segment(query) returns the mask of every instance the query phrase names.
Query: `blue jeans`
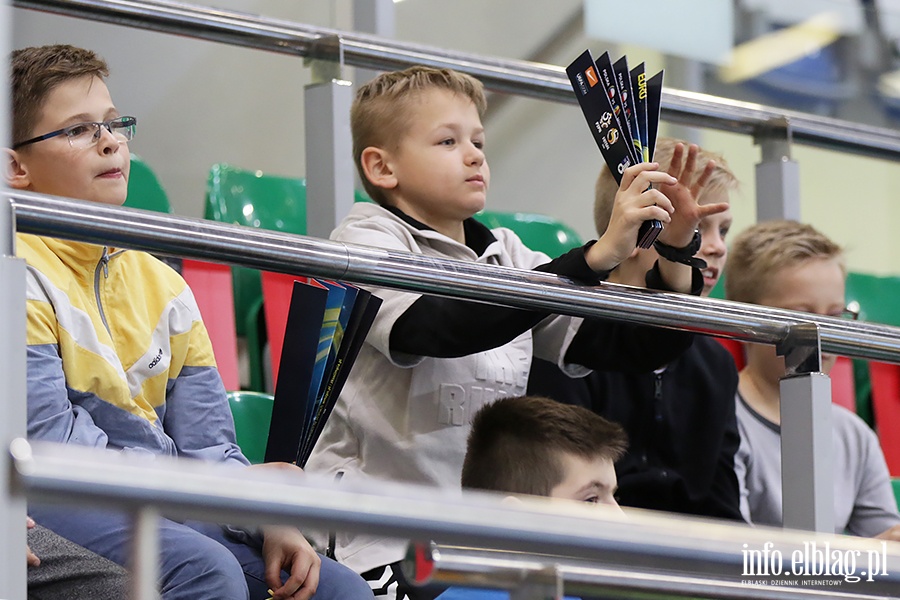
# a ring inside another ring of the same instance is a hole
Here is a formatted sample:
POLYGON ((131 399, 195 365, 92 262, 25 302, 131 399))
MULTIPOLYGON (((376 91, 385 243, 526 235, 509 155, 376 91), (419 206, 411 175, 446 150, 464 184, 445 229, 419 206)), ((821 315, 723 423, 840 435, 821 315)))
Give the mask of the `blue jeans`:
MULTIPOLYGON (((265 566, 258 548, 227 538, 219 525, 200 522, 179 523, 166 519, 160 519, 159 527, 160 559, 160 588, 163 600, 263 600, 269 597, 265 580, 265 566)), ((78 544, 121 565, 126 565, 132 533, 132 521, 119 512, 29 505, 29 513, 37 523, 78 544)), ((322 557, 320 579, 315 598, 319 600, 352 600, 373 598, 370 588, 356 573, 332 560, 322 557)), ((283 580, 290 575, 283 572, 283 580)))

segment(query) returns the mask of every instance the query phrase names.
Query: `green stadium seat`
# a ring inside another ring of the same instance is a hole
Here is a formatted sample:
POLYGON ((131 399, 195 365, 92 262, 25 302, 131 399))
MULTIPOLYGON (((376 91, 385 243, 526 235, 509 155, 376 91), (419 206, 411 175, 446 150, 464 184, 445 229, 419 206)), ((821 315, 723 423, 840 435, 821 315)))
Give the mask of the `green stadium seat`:
MULTIPOLYGON (((306 180, 269 174, 256 170, 248 170, 223 163, 212 165, 207 181, 205 219, 301 235, 306 235, 306 180)), ((232 272, 237 334, 246 337, 250 367, 249 389, 259 391, 266 390, 264 349, 267 340, 260 274, 258 270, 234 266, 232 272)), ((356 202, 367 199, 363 192, 356 191, 356 202)))
POLYGON ((173 213, 167 195, 155 174, 146 162, 139 155, 132 154, 128 185, 127 196, 124 206, 164 213, 173 213))
MULTIPOLYGON (((306 185, 304 179, 283 177, 242 169, 226 164, 212 165, 207 182, 205 218, 225 223, 235 224, 302 235, 306 233, 306 185)), ((235 265, 232 269, 235 313, 237 335, 246 337, 250 370, 250 390, 265 391, 263 347, 266 341, 260 271, 235 265)))
POLYGON ((553 218, 543 215, 530 213, 483 211, 475 215, 476 219, 490 228, 505 227, 515 232, 526 246, 533 250, 542 252, 553 258, 557 257, 572 249, 582 246, 583 243, 578 234, 569 226, 553 218))
POLYGON ((229 403, 234 420, 237 442, 243 453, 252 464, 260 464, 264 462, 266 448, 274 402, 273 396, 265 393, 246 391, 228 392, 229 403))
MULTIPOLYGON (((857 411, 876 430, 892 476, 900 476, 900 408, 900 391, 897 387, 900 382, 900 366, 885 363, 861 361, 855 361, 856 373, 863 376, 857 379, 857 394, 860 401, 867 403, 857 411), (859 385, 864 381, 865 387, 859 385)), ((860 320, 896 326, 900 326, 900 313, 894 300, 900 292, 900 277, 875 275, 859 273, 849 273, 847 280, 847 291, 846 296, 848 303, 857 302, 860 320)))

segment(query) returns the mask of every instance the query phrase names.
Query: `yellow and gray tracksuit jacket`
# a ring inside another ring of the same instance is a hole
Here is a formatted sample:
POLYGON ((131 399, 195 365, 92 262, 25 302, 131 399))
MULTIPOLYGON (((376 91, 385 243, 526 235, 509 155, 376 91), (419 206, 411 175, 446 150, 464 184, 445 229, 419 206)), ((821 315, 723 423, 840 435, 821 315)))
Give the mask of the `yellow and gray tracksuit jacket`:
POLYGON ((249 464, 236 445, 233 420, 216 366, 209 338, 190 288, 171 268, 144 252, 117 250, 91 244, 20 234, 17 238, 17 255, 27 260, 27 396, 28 436, 34 439, 164 455, 193 457, 218 462, 249 464))

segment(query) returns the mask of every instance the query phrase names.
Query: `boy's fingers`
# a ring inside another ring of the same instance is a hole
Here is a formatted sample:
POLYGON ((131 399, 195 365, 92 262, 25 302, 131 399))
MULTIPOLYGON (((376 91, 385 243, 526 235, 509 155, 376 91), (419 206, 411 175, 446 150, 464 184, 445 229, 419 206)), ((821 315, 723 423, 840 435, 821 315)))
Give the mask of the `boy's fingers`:
POLYGON ((658 163, 638 163, 627 168, 623 173, 619 188, 622 189, 628 189, 642 173, 654 171, 658 168, 658 163))
POLYGON ((656 206, 669 215, 675 211, 674 207, 669 198, 659 190, 651 188, 643 192, 641 196, 644 207, 652 206, 656 206))
POLYGON ((647 170, 638 173, 631 185, 632 186, 643 192, 649 187, 654 184, 663 185, 674 185, 679 181, 668 173, 656 170, 647 170))
POLYGON ((729 209, 729 203, 718 203, 714 204, 698 205, 698 214, 701 219, 712 215, 722 213, 729 209))
POLYGON ((681 171, 681 166, 683 161, 684 151, 684 143, 677 143, 674 148, 672 158, 669 165, 668 172, 671 175, 677 178, 681 171))
POLYGON ((679 178, 688 186, 693 178, 693 176, 696 166, 697 159, 699 151, 699 147, 695 144, 691 144, 688 149, 687 153, 687 157, 682 170, 681 175, 679 178))
POLYGON ((692 188, 692 192, 695 197, 699 197, 699 192, 706 186, 716 167, 716 164, 714 160, 710 159, 706 164, 703 171, 700 176, 694 184, 692 188))
POLYGON ((639 211, 639 215, 642 221, 658 220, 664 223, 671 223, 671 215, 662 208, 662 207, 654 205, 649 206, 645 207, 639 211))

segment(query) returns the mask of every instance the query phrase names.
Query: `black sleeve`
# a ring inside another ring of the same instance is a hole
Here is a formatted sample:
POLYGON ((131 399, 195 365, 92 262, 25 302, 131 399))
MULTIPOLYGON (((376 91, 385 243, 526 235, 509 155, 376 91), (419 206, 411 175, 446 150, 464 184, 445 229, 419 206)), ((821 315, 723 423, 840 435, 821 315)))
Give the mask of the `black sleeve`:
POLYGON ((555 363, 539 358, 533 358, 527 386, 527 394, 550 398, 565 404, 571 404, 592 409, 593 400, 599 393, 591 388, 593 372, 585 377, 573 378, 564 373, 555 363))
MULTIPOLYGON (((392 351, 411 355, 444 358, 461 357, 495 348, 507 343, 535 326, 551 314, 545 311, 536 311, 506 307, 471 301, 424 295, 417 300, 395 322, 390 335, 390 347, 392 351)), ((556 274, 583 283, 596 285, 608 276, 608 272, 597 274, 588 266, 584 257, 585 251, 595 242, 590 242, 584 246, 573 250, 543 265, 538 266, 533 270, 556 274)))
MULTIPOLYGON (((692 344, 694 333, 649 326, 637 325, 602 319, 585 319, 567 350, 566 363, 579 364, 592 369, 613 370, 638 373, 651 371, 664 365, 681 355, 692 344)), ((658 261, 646 275, 647 288, 670 291, 661 278, 658 261)), ((703 286, 702 273, 694 267, 692 275, 692 295, 699 295, 703 286)))
MULTIPOLYGON (((715 474, 712 483, 709 500, 710 505, 708 514, 724 518, 743 521, 743 517, 740 510, 740 492, 734 465, 735 456, 739 448, 741 439, 736 419, 735 402, 729 402, 726 413, 721 446, 715 474)), ((722 369, 719 373, 720 381, 726 392, 726 398, 734 397, 737 390, 738 378, 736 369, 722 369)))

